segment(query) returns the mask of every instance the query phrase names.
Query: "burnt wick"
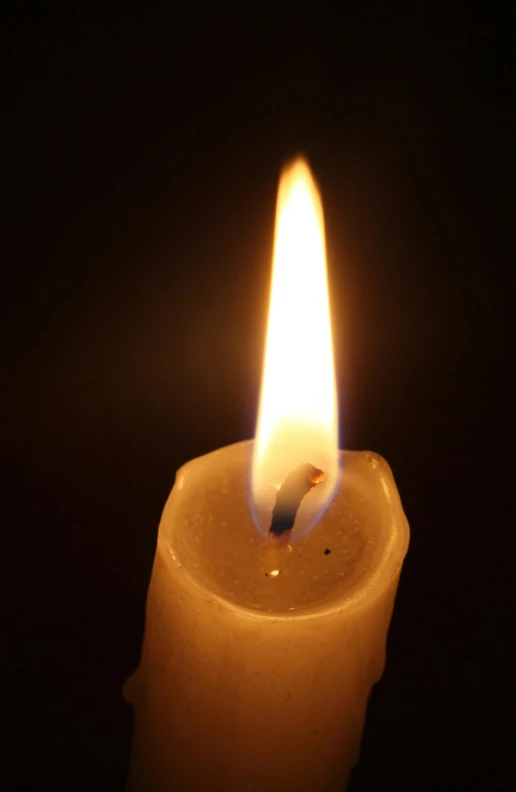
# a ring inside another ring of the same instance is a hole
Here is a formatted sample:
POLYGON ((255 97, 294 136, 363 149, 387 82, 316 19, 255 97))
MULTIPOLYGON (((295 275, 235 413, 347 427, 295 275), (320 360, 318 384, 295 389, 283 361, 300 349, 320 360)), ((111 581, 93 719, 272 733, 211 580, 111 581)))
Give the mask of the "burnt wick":
POLYGON ((324 481, 325 475, 323 471, 308 463, 300 465, 291 473, 287 477, 278 492, 275 505, 272 514, 272 519, 269 531, 270 536, 276 538, 284 537, 289 535, 294 525, 298 510, 304 497, 311 489, 324 481))

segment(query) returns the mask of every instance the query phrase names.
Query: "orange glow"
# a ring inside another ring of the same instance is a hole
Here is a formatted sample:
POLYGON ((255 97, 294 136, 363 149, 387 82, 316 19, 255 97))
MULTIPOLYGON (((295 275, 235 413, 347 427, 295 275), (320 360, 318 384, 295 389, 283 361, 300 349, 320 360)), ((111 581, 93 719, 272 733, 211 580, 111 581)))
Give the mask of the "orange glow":
POLYGON ((320 471, 318 474, 313 476, 310 480, 311 486, 315 486, 321 483, 325 480, 325 476, 324 472, 320 471))
POLYGON ((272 281, 265 355, 252 476, 252 495, 257 521, 264 530, 276 493, 286 478, 299 464, 310 463, 324 472, 312 482, 314 489, 306 497, 299 512, 299 523, 308 527, 308 522, 313 522, 329 500, 335 488, 338 474, 338 418, 328 293, 323 209, 319 191, 305 159, 297 159, 282 171, 277 200, 272 281))

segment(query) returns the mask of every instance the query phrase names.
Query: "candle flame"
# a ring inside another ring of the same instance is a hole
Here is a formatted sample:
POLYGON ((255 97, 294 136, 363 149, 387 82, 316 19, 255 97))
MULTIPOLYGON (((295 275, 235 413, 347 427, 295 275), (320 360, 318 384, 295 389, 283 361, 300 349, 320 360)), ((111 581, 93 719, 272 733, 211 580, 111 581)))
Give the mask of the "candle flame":
POLYGON ((277 200, 272 282, 263 376, 252 472, 252 498, 256 521, 262 530, 267 530, 275 495, 288 475, 300 464, 309 463, 322 470, 299 509, 295 528, 298 535, 311 526, 331 499, 338 477, 338 419, 326 266, 324 219, 320 194, 307 162, 300 157, 282 171, 277 200))

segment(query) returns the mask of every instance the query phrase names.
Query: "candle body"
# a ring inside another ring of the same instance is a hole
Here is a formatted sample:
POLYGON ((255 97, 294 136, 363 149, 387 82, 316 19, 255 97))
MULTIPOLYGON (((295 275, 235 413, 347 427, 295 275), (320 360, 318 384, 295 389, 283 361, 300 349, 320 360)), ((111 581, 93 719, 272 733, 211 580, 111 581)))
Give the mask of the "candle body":
POLYGON ((126 696, 135 707, 135 729, 129 784, 131 792, 177 790, 288 790, 292 792, 341 791, 357 759, 368 697, 384 668, 386 638, 402 562, 408 545, 408 528, 390 470, 382 459, 372 454, 343 453, 342 484, 331 506, 311 534, 285 548, 271 548, 270 541, 257 533, 247 507, 247 483, 252 443, 243 443, 212 453, 181 468, 162 519, 147 603, 145 635, 140 668, 126 685, 126 696))

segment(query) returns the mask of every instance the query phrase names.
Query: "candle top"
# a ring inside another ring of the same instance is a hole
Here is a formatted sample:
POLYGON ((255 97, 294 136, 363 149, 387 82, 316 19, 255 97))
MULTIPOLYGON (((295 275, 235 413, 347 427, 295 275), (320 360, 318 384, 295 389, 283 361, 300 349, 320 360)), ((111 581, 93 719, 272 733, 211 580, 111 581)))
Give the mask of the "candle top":
POLYGON ((295 526, 287 541, 282 542, 263 535, 257 529, 249 507, 251 462, 253 443, 249 441, 224 448, 190 462, 178 471, 175 485, 164 511, 159 540, 165 542, 171 562, 197 585, 228 603, 255 611, 288 614, 299 611, 331 607, 344 601, 349 604, 358 599, 381 578, 384 584, 397 572, 408 545, 408 527, 389 466, 380 456, 366 452, 340 452, 340 481, 334 497, 327 510, 309 533, 297 539, 295 526))

